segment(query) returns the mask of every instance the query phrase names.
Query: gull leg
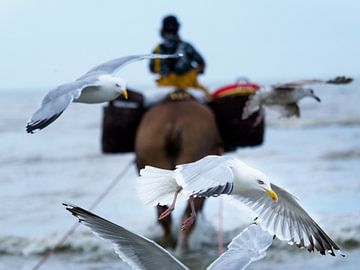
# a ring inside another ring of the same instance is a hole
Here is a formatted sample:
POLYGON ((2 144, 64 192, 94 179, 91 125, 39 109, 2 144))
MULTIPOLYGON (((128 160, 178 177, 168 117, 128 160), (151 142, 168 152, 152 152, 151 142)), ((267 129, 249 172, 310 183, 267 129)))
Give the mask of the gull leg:
POLYGON ((191 212, 190 216, 186 219, 185 219, 183 223, 182 222, 181 230, 184 230, 182 231, 189 229, 189 228, 194 222, 196 218, 196 213, 194 203, 194 197, 192 196, 190 196, 189 201, 191 208, 191 212))
POLYGON ((178 194, 181 192, 182 188, 183 187, 178 187, 178 188, 175 193, 174 196, 173 200, 170 206, 163 212, 161 214, 159 217, 159 221, 160 220, 166 217, 171 214, 171 213, 175 208, 175 206, 178 194))
MULTIPOLYGON (((168 215, 167 217, 161 220, 158 220, 159 223, 163 230, 163 236, 157 240, 159 244, 163 246, 164 247, 169 247, 174 248, 176 244, 176 239, 173 237, 171 228, 172 224, 172 220, 171 215, 168 215)), ((164 211, 167 209, 167 206, 158 206, 156 207, 157 211, 157 214, 158 216, 164 211)))

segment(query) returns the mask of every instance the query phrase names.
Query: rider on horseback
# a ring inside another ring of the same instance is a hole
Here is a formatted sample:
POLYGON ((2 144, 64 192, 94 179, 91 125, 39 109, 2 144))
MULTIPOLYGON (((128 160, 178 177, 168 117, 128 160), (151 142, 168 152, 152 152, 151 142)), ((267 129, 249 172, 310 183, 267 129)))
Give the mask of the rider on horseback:
POLYGON ((197 78, 198 74, 204 73, 205 67, 205 62, 203 58, 190 43, 183 41, 179 36, 178 32, 180 25, 176 17, 172 15, 164 17, 162 24, 161 35, 164 41, 155 48, 154 53, 165 54, 179 53, 183 54, 183 57, 176 59, 155 59, 150 61, 150 71, 161 75, 157 82, 159 86, 174 86, 178 88, 196 88, 200 89, 210 96, 210 94, 206 88, 198 82, 197 78))

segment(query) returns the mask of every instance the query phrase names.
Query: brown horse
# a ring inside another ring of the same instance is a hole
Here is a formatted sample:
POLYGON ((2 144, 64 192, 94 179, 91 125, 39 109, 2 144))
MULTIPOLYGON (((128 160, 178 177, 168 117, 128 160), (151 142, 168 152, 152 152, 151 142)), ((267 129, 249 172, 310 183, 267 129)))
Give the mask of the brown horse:
MULTIPOLYGON (((208 107, 188 97, 184 100, 168 100, 160 104, 155 106, 145 113, 138 128, 135 143, 135 148, 137 167, 139 170, 146 165, 154 166, 166 169, 174 169, 176 165, 196 161, 209 154, 222 154, 223 150, 221 140, 214 115, 208 107)), ((164 235, 161 243, 168 246, 175 246, 175 241, 172 236, 171 227, 171 215, 159 221, 164 231, 164 235)), ((189 236, 195 225, 194 223, 189 229, 180 233, 176 247, 176 252, 179 256, 187 249, 189 236)), ((195 202, 195 207, 198 212, 202 209, 204 202, 203 198, 197 198, 195 202)), ((183 216, 183 220, 190 215, 191 210, 189 204, 188 205, 183 216)), ((165 206, 157 206, 158 217, 167 207, 165 206)))

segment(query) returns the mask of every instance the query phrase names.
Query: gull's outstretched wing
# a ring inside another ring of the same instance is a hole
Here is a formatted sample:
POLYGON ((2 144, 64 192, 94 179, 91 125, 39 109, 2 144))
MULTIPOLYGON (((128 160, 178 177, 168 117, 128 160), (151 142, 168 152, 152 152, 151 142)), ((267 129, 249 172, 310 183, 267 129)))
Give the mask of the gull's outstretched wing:
POLYGON ((62 204, 66 206, 66 209, 79 219, 79 222, 88 227, 101 238, 109 240, 114 244, 116 252, 122 260, 128 264, 132 269, 151 270, 157 269, 162 270, 176 269, 180 270, 189 269, 163 248, 154 242, 146 238, 131 232, 120 226, 115 224, 92 213, 77 206, 65 203, 62 204))
POLYGON ((261 88, 252 95, 249 96, 247 100, 243 109, 242 115, 242 119, 244 120, 248 118, 254 113, 260 110, 264 96, 266 96, 268 91, 267 89, 263 88, 261 88))
POLYGON ((310 79, 306 80, 300 80, 283 83, 281 83, 275 84, 271 86, 273 89, 280 90, 287 90, 287 89, 291 90, 295 88, 299 88, 305 86, 305 85, 309 85, 316 84, 325 83, 325 81, 317 79, 310 79))
POLYGON ((234 238, 228 246, 228 250, 224 253, 211 264, 206 270, 241 270, 246 268, 253 262, 260 260, 266 256, 266 251, 271 245, 274 237, 270 234, 262 229, 258 224, 252 224, 247 227, 239 234, 234 238))
POLYGON ((134 55, 122 57, 108 61, 93 68, 85 74, 79 78, 79 80, 89 76, 104 74, 110 74, 115 72, 122 67, 127 64, 138 61, 148 59, 155 59, 178 58, 182 56, 182 54, 146 54, 142 55, 134 55))
POLYGON ((50 91, 43 99, 41 103, 40 107, 32 116, 27 122, 26 131, 29 133, 33 133, 44 128, 50 124, 54 121, 60 116, 73 100, 78 98, 84 88, 91 86, 97 86, 97 80, 90 78, 87 80, 77 81, 61 85, 50 91))
POLYGON ((231 169, 231 162, 234 158, 222 156, 210 155, 195 162, 176 166, 175 174, 176 182, 183 188, 184 192, 195 197, 200 196, 208 197, 212 196, 216 197, 222 194, 230 194, 233 188, 233 173, 231 169))
POLYGON ((272 85, 271 87, 277 90, 284 90, 288 88, 293 89, 302 87, 306 85, 321 84, 347 84, 351 82, 352 80, 351 78, 347 78, 343 76, 342 77, 338 77, 331 79, 328 80, 312 79, 298 80, 284 83, 280 83, 272 85))
POLYGON ((335 256, 334 250, 339 251, 341 250, 334 242, 307 213, 298 203, 295 197, 283 189, 271 183, 272 190, 278 195, 278 202, 274 202, 266 193, 260 190, 258 191, 247 191, 239 195, 234 195, 235 198, 243 202, 251 208, 258 216, 256 220, 266 231, 282 240, 288 241, 290 244, 294 244, 300 247, 304 247, 308 249, 308 251, 314 251, 314 248, 324 255, 326 251, 331 255, 335 256))
POLYGON ((88 80, 77 81, 69 83, 63 84, 50 91, 43 99, 41 103, 40 107, 31 117, 28 121, 26 127, 26 131, 29 133, 34 133, 45 127, 49 125, 53 122, 62 114, 72 101, 80 96, 83 89, 90 86, 97 86, 97 80, 92 78, 86 79, 88 80))

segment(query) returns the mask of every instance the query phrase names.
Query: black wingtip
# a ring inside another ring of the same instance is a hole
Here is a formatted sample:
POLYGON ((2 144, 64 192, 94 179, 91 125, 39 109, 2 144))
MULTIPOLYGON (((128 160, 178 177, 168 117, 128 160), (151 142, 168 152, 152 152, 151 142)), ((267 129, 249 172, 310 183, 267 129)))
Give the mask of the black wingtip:
POLYGON ((70 207, 74 207, 69 203, 64 202, 61 204, 67 208, 70 207))
POLYGON ((77 207, 78 206, 69 203, 63 202, 62 205, 65 206, 65 209, 72 213, 74 216, 74 211, 77 207))
POLYGON ((78 222, 82 223, 84 220, 81 216, 81 212, 87 212, 87 211, 75 205, 68 203, 63 202, 62 205, 64 205, 67 211, 69 211, 72 215, 78 219, 78 222))
POLYGON ((35 121, 36 122, 31 122, 27 123, 26 128, 27 133, 33 134, 34 133, 44 128, 56 120, 63 112, 61 112, 59 113, 54 115, 47 119, 35 121))
POLYGON ((330 84, 348 84, 352 82, 353 80, 353 78, 344 76, 338 76, 334 78, 326 81, 325 83, 330 84))
POLYGON ((26 132, 29 134, 34 134, 35 132, 35 131, 34 127, 29 124, 27 124, 26 127, 26 132))

